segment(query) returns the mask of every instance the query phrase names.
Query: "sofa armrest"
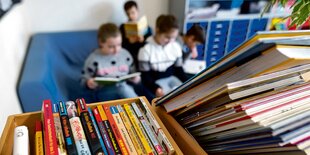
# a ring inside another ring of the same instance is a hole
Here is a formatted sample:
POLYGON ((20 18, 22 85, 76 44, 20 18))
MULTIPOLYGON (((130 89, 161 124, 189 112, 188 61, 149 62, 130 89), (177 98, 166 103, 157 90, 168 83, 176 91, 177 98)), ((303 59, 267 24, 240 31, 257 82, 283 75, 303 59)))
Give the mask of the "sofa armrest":
POLYGON ((26 56, 25 56, 23 68, 21 72, 20 78, 17 87, 17 91, 20 102, 23 112, 27 112, 41 110, 42 101, 45 99, 50 99, 54 101, 56 100, 52 97, 58 95, 56 91, 55 86, 52 79, 51 80, 52 69, 49 62, 49 54, 48 50, 50 45, 48 41, 48 36, 40 34, 32 36, 29 46, 26 56))

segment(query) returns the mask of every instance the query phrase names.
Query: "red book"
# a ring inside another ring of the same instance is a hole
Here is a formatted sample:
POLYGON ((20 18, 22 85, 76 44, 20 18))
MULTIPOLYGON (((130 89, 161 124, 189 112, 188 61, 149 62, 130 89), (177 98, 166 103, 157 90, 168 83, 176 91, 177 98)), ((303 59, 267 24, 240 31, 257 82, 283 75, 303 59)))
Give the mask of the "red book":
POLYGON ((111 112, 109 106, 105 105, 102 105, 103 107, 109 122, 110 122, 110 124, 112 128, 112 130, 115 136, 121 150, 122 154, 126 155, 130 154, 129 153, 125 145, 125 143, 121 136, 120 132, 115 121, 114 120, 111 112))
POLYGON ((52 108, 51 100, 45 100, 43 101, 42 110, 43 123, 44 135, 44 144, 45 154, 48 155, 58 155, 58 149, 56 137, 56 133, 55 129, 53 113, 52 108))

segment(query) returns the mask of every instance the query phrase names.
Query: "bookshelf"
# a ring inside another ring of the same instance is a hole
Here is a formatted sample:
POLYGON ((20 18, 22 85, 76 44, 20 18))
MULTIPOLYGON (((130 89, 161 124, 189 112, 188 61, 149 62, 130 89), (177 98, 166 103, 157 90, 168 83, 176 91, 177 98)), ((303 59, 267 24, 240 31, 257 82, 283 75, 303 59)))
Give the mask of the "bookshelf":
MULTIPOLYGON (((30 147, 30 154, 34 154, 34 145, 33 140, 34 142, 35 121, 41 119, 41 112, 29 112, 31 113, 26 113, 22 114, 12 115, 7 118, 7 121, 0 140, 0 154, 12 154, 13 152, 13 146, 14 128, 18 126, 23 125, 27 126, 29 131, 30 147)), ((148 104, 150 109, 154 116, 157 121, 163 130, 169 140, 173 146, 175 150, 175 154, 178 155, 183 155, 183 153, 174 140, 172 135, 170 135, 167 129, 159 118, 150 104, 148 104)), ((110 105, 127 104, 125 103, 140 102, 138 98, 131 98, 129 99, 115 100, 113 101, 101 102, 89 104, 87 105, 91 108, 97 107, 95 106, 105 104, 112 106, 110 105)), ((142 97, 145 102, 149 103, 145 97, 142 97)))

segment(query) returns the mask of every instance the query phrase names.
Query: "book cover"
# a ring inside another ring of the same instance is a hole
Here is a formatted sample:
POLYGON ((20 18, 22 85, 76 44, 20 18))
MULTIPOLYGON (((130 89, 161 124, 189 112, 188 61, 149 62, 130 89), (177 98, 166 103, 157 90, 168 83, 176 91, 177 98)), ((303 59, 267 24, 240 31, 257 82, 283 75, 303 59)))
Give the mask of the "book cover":
POLYGON ((108 120, 112 128, 112 130, 115 136, 116 140, 117 141, 122 153, 123 154, 124 154, 128 155, 129 153, 125 143, 118 128, 116 123, 115 120, 114 120, 111 112, 109 106, 105 105, 102 105, 103 108, 107 118, 108 118, 108 120))
POLYGON ((43 140, 42 126, 41 121, 36 121, 35 128, 35 154, 38 155, 44 155, 43 140))
POLYGON ((115 106, 111 106, 109 107, 112 115, 114 119, 114 121, 115 121, 119 131, 120 131, 120 134, 125 143, 126 147, 128 150, 129 154, 133 154, 136 155, 137 153, 132 141, 128 133, 122 120, 116 107, 115 106))
POLYGON ((131 103, 131 107, 132 106, 135 113, 137 117, 140 121, 140 122, 142 125, 144 129, 152 143, 157 153, 160 155, 166 154, 166 153, 163 149, 161 145, 159 143, 156 137, 154 132, 153 131, 150 127, 150 126, 149 122, 147 122, 143 115, 142 114, 142 113, 138 107, 136 103, 132 102, 134 103, 131 103))
POLYGON ((56 134, 57 143, 58 147, 58 151, 60 155, 67 155, 67 153, 65 145, 64 137, 61 124, 60 119, 58 104, 57 103, 53 103, 53 114, 55 126, 56 134))
POLYGON ((77 150, 78 154, 92 155, 91 154, 91 153, 87 142, 83 128, 79 116, 78 118, 77 109, 74 102, 72 101, 68 101, 64 104, 66 104, 66 108, 69 119, 70 125, 72 130, 73 136, 77 150))
POLYGON ((124 81, 137 76, 139 76, 142 74, 139 72, 135 72, 137 73, 134 73, 126 75, 119 77, 95 77, 95 81, 100 84, 103 85, 109 85, 124 81))
POLYGON ((78 109, 78 114, 80 118, 81 122, 82 125, 85 132, 86 138, 90 148, 92 154, 103 154, 103 153, 107 154, 107 152, 105 148, 103 149, 100 144, 99 139, 96 133, 94 126, 92 122, 89 114, 87 108, 86 104, 84 99, 77 99, 76 102, 78 109), (104 150, 105 152, 102 151, 104 150))
POLYGON ((155 150, 152 149, 152 145, 149 139, 148 138, 146 133, 145 133, 143 128, 135 114, 132 108, 129 104, 125 104, 123 105, 125 112, 126 112, 128 116, 130 121, 134 128, 144 147, 148 155, 153 155, 155 151, 155 150))
MULTIPOLYGON (((107 149, 109 154, 113 155, 117 154, 117 155, 121 154, 121 151, 118 145, 115 137, 112 131, 109 123, 105 124, 102 119, 99 111, 98 108, 94 108, 93 111, 96 121, 99 127, 100 132, 104 141, 104 143, 107 149)), ((106 121, 105 119, 104 121, 106 121)))
POLYGON ((144 114, 144 115, 147 119, 152 127, 152 128, 156 135, 159 142, 164 148, 168 154, 172 154, 176 151, 175 150, 165 134, 159 125, 152 113, 148 107, 147 103, 144 102, 143 98, 139 98, 141 102, 141 104, 138 104, 144 114))
POLYGON ((121 105, 118 105, 116 106, 119 112, 119 116, 120 115, 123 122, 127 130, 130 137, 131 138, 135 148, 138 154, 141 155, 146 154, 146 152, 143 146, 143 145, 134 129, 134 128, 130 122, 129 118, 128 117, 123 109, 121 105))
POLYGON ((62 125, 62 129, 64 134, 64 136, 67 152, 70 155, 76 155, 78 154, 77 151, 73 135, 69 120, 69 118, 67 114, 66 106, 64 102, 60 101, 58 104, 59 111, 61 124, 62 125))
POLYGON ((52 105, 51 100, 44 100, 42 106, 43 125, 44 132, 44 145, 45 153, 48 155, 58 155, 58 148, 56 136, 56 132, 54 120, 53 116, 52 105))
POLYGON ((128 22, 124 24, 125 33, 126 37, 137 36, 143 36, 147 33, 148 27, 147 19, 146 16, 142 16, 137 22, 128 22))
MULTIPOLYGON (((103 128, 103 124, 101 120, 97 121, 101 123, 96 123, 96 120, 92 111, 91 108, 88 107, 88 111, 92 122, 96 133, 99 140, 101 146, 104 152, 104 154, 110 154, 112 155, 116 153, 114 151, 111 144, 110 143, 108 136, 105 132, 105 136, 103 133, 101 136, 101 128, 103 128), (107 144, 108 142, 107 147, 105 144, 102 137, 104 137, 104 139, 105 141, 107 137, 107 144), (100 124, 100 131, 99 129, 97 124, 100 124)), ((99 115, 99 113, 96 114, 99 115)), ((103 130, 105 131, 105 129, 103 130)))

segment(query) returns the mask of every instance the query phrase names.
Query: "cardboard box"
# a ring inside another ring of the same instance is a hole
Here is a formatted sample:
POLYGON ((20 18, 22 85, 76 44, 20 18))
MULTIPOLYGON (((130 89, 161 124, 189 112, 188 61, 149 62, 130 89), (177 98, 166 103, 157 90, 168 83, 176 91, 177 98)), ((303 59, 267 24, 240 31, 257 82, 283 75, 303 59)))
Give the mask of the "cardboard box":
MULTIPOLYGON (((34 154, 34 141, 35 125, 35 121, 37 120, 41 120, 41 112, 33 112, 29 113, 26 113, 22 114, 12 115, 7 118, 7 121, 0 140, 0 154, 3 155, 7 155, 5 154, 11 155, 13 152, 13 140, 14 128, 17 126, 23 125, 27 126, 29 131, 30 147, 30 154, 34 154)), ((176 151, 175 154, 178 155, 183 155, 182 151, 180 149, 177 144, 173 139, 164 125, 155 112, 152 106, 149 104, 149 108, 153 114, 155 118, 159 124, 176 151)), ((104 104, 111 105, 115 105, 129 103, 135 102, 138 103, 140 102, 139 98, 132 98, 128 99, 116 100, 111 101, 94 103, 92 104, 88 104, 88 106, 92 108, 92 109, 98 105, 104 104)), ((149 103, 146 98, 142 97, 143 100, 147 103, 149 103)))

